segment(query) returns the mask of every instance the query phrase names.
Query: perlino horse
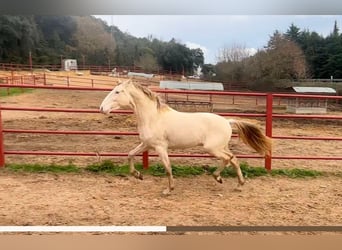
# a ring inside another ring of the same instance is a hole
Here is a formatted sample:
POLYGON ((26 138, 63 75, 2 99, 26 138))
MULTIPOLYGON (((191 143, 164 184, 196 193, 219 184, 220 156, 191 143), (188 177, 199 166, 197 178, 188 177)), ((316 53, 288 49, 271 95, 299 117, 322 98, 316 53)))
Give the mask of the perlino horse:
POLYGON ((203 146, 204 150, 210 154, 221 160, 221 164, 213 174, 216 181, 223 183, 220 174, 229 163, 233 165, 237 173, 239 185, 243 185, 245 181, 236 157, 231 152, 228 148, 228 144, 231 138, 232 132, 232 124, 236 125, 239 136, 244 143, 248 145, 262 155, 269 155, 271 151, 271 139, 265 136, 258 127, 253 124, 232 119, 226 119, 221 116, 211 113, 203 113, 197 112, 193 113, 183 112, 178 112, 160 101, 159 97, 155 93, 139 84, 135 83, 130 79, 116 86, 105 98, 100 106, 100 113, 109 114, 112 110, 116 110, 122 108, 128 108, 133 109, 134 113, 137 117, 137 125, 141 143, 135 148, 128 153, 131 174, 138 179, 142 179, 142 174, 135 169, 133 160, 134 156, 150 149, 154 149, 160 157, 166 171, 168 178, 168 188, 162 193, 169 194, 174 188, 174 183, 171 166, 168 155, 168 149, 182 149, 197 146, 203 146))

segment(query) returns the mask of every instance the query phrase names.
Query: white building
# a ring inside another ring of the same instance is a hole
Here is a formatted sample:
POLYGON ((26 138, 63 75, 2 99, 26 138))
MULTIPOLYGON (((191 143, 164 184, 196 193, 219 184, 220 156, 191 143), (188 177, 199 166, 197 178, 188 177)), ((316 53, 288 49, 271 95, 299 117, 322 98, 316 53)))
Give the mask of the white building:
MULTIPOLYGON (((298 97, 296 98, 289 98, 287 105, 287 112, 291 113, 302 114, 315 114, 327 113, 328 103, 327 98, 312 98, 298 97)), ((324 95, 322 96, 331 95, 336 95, 337 93, 335 89, 327 87, 291 87, 297 94, 308 95, 324 95)))
POLYGON ((62 70, 69 71, 73 70, 77 70, 78 69, 77 66, 77 60, 75 59, 66 59, 62 60, 62 70))

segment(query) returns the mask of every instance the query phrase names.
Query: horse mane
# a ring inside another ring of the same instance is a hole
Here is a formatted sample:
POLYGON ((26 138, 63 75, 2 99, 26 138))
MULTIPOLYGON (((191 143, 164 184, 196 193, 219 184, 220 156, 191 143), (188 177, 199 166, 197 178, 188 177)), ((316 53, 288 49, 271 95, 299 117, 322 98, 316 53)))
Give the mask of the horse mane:
POLYGON ((140 91, 147 97, 151 100, 155 102, 156 102, 157 108, 158 109, 160 109, 163 105, 167 105, 163 103, 158 95, 146 87, 138 83, 134 82, 132 82, 133 86, 140 91))

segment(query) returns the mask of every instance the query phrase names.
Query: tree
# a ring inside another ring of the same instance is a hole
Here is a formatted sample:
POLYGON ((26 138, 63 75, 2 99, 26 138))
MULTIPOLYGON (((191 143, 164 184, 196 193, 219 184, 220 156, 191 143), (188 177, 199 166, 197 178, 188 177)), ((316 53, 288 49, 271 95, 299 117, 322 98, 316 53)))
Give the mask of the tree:
POLYGON ((334 26, 332 34, 333 36, 338 37, 339 35, 339 29, 337 25, 337 21, 335 19, 334 26))
POLYGON ((116 46, 115 40, 111 33, 108 33, 104 23, 92 17, 85 16, 81 17, 76 17, 77 29, 73 37, 78 49, 76 54, 79 58, 82 55, 87 55, 88 60, 95 64, 109 64, 114 61, 114 53, 116 46))
POLYGON ((300 47, 294 42, 290 40, 284 35, 279 32, 280 31, 275 31, 271 37, 266 48, 267 55, 269 58, 268 62, 270 67, 270 77, 274 79, 294 79, 305 78, 307 74, 307 65, 304 54, 300 47))
POLYGON ((33 59, 39 63, 45 63, 60 64, 60 60, 61 54, 65 58, 72 57, 71 52, 75 50, 75 46, 78 46, 74 42, 73 38, 73 34, 76 32, 77 26, 76 22, 74 18, 70 16, 43 16, 39 15, 34 17, 35 23, 39 30, 40 36, 39 45, 36 50, 36 55, 33 59))
POLYGON ((192 57, 193 65, 193 69, 195 70, 202 66, 204 63, 204 56, 203 51, 199 48, 195 48, 197 49, 192 49, 190 50, 192 57))
POLYGON ((324 63, 321 67, 320 70, 319 75, 323 78, 330 78, 331 76, 335 78, 342 78, 342 38, 339 33, 339 29, 337 25, 337 22, 335 21, 333 30, 331 34, 325 38, 324 43, 325 45, 323 50, 325 55, 326 55, 324 63))
POLYGON ((158 52, 157 57, 161 66, 165 70, 170 70, 182 74, 192 75, 197 67, 203 65, 204 60, 203 53, 201 49, 190 49, 184 45, 179 43, 175 39, 171 39, 168 43, 164 44, 158 52))
MULTIPOLYGON (((305 30, 300 32, 297 40, 295 40, 299 45, 303 51, 308 65, 308 70, 311 77, 316 78, 330 78, 330 76, 337 78, 342 77, 341 71, 342 65, 342 57, 341 53, 342 49, 342 37, 339 31, 339 28, 335 20, 332 31, 326 38, 316 32, 310 32, 309 30, 305 30)), ((291 34, 289 37, 293 41, 293 37, 291 34)))
POLYGON ((157 60, 154 55, 154 53, 150 48, 146 47, 147 48, 142 49, 142 52, 138 59, 138 60, 134 61, 136 62, 133 64, 143 69, 144 71, 149 72, 154 72, 158 70, 159 66, 157 60))
POLYGON ((22 63, 28 63, 29 52, 35 53, 35 49, 39 42, 39 33, 34 20, 33 16, 18 16, 2 15, 0 18, 0 59, 3 61, 8 61, 22 63))
POLYGON ((263 81, 267 80, 271 78, 272 65, 270 62, 271 58, 270 58, 265 50, 259 50, 255 55, 248 59, 248 61, 246 62, 248 70, 248 78, 253 81, 263 81))
POLYGON ((230 47, 226 46, 219 50, 217 58, 218 63, 219 62, 239 62, 249 57, 250 55, 245 45, 241 45, 236 43, 233 43, 230 47))
POLYGON ((204 64, 202 65, 202 69, 201 71, 203 75, 203 78, 206 79, 210 80, 214 77, 216 76, 216 72, 215 65, 211 64, 204 64))
POLYGON ((217 63, 215 67, 215 71, 217 72, 217 78, 218 80, 227 81, 240 81, 244 80, 245 76, 245 72, 246 68, 245 68, 243 63, 241 62, 235 62, 230 61, 226 62, 221 62, 217 63))
POLYGON ((285 37, 292 41, 296 42, 297 43, 299 42, 300 36, 300 28, 299 28, 292 23, 291 26, 290 26, 285 34, 285 37))
POLYGON ((246 68, 245 61, 251 56, 245 45, 242 45, 235 43, 228 47, 226 46, 219 50, 219 53, 217 57, 218 62, 215 68, 216 70, 218 80, 227 81, 243 81, 246 77, 246 68))
POLYGON ((306 60, 308 64, 308 74, 310 74, 312 78, 313 77, 318 77, 320 69, 325 62, 326 60, 326 54, 324 51, 324 40, 319 34, 315 32, 310 32, 309 30, 305 30, 300 33, 298 40, 298 43, 302 49, 304 53, 306 60))

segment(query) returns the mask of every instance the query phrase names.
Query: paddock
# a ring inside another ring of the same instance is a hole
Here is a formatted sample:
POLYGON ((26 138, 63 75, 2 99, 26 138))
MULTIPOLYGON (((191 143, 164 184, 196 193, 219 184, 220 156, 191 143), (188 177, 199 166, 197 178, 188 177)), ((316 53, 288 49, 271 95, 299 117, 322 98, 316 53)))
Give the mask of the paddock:
MULTIPOLYGON (((342 225, 342 182, 341 175, 300 179, 292 179, 281 177, 262 177, 249 179, 242 192, 233 191, 236 186, 235 179, 225 178, 223 184, 216 183, 210 175, 188 178, 175 178, 176 188, 172 195, 165 197, 160 194, 167 181, 164 177, 145 176, 144 180, 140 181, 130 177, 118 177, 107 175, 83 174, 45 174, 15 173, 0 169, 0 220, 2 225, 166 225, 170 226, 221 225, 342 225)), ((322 156, 335 157, 336 160, 276 159, 272 160, 272 168, 305 168, 326 171, 333 173, 341 173, 341 163, 338 159, 342 154, 341 136, 341 119, 330 119, 283 118, 273 120, 272 132, 275 137, 287 136, 298 139, 275 139, 273 156, 282 155, 295 155, 317 157, 322 156), (299 140, 297 136, 336 138, 331 140, 299 140)), ((128 113, 106 116, 96 113, 43 112, 2 110, 3 129, 50 130, 70 130, 85 131, 94 130, 135 131, 135 117, 128 113)), ((60 135, 32 133, 4 133, 5 150, 51 151, 108 152, 127 152, 139 143, 136 135, 60 135)), ((107 92, 74 90, 37 89, 32 92, 1 98, 1 107, 20 107, 72 109, 96 109, 107 92)), ((53 155, 20 155, 6 155, 6 162, 27 163, 52 163, 63 164, 71 162, 80 166, 108 158, 119 163, 126 163, 126 157, 63 156, 53 155)), ((257 99, 244 97, 240 99, 236 98, 229 106, 231 111, 250 112, 257 99)), ((197 158, 173 157, 170 162, 185 165, 213 165, 217 162, 210 158, 197 158)), ((234 138, 231 144, 232 151, 239 155, 254 155, 252 151, 234 138)), ((264 159, 240 157, 239 161, 247 161, 250 165, 264 166, 264 159)), ((265 127, 265 117, 246 117, 241 117, 265 127)), ((175 151, 171 153, 201 154, 200 149, 195 148, 187 152, 175 151)), ((329 115, 341 117, 342 112, 338 107, 329 115)), ((259 100, 256 114, 265 108, 264 104, 259 100)), ((158 161, 158 158, 151 157, 150 162, 158 161)), ((282 107, 277 107, 278 111, 282 113, 282 107)))

